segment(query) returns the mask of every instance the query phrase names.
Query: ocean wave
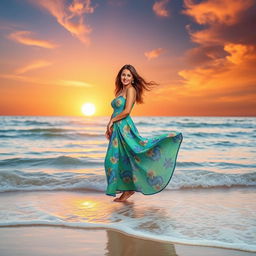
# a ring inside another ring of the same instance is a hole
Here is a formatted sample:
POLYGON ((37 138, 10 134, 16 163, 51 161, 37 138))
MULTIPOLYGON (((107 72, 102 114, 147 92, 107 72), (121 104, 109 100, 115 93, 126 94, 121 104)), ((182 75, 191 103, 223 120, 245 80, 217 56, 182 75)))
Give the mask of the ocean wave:
POLYGON ((17 170, 11 171, 0 171, 0 192, 19 191, 37 191, 44 190, 42 191, 53 190, 84 190, 103 191, 102 186, 104 182, 105 177, 98 175, 94 175, 90 173, 85 174, 70 172, 66 172, 50 174, 43 172, 35 172, 29 173, 17 170))
MULTIPOLYGON (((137 120, 136 125, 145 126, 150 126, 151 127, 152 126, 152 122, 151 122, 138 121, 137 120)), ((135 123, 135 120, 134 121, 135 123)))
POLYGON ((93 161, 89 160, 91 161, 86 160, 89 158, 82 159, 66 156, 57 156, 59 157, 47 158, 13 158, 5 159, 0 161, 0 167, 12 167, 16 166, 17 167, 21 166, 24 167, 24 166, 31 167, 50 167, 61 168, 68 167, 70 166, 74 168, 77 167, 82 167, 90 165, 98 165, 100 161, 93 161))
POLYGON ((0 135, 0 138, 13 138, 13 136, 9 135, 0 135))
MULTIPOLYGON (((227 123, 225 119, 225 122, 215 123, 198 122, 185 122, 187 123, 181 122, 177 122, 177 126, 178 125, 182 127, 193 128, 212 128, 216 127, 225 128, 230 128, 228 127, 234 128, 238 127, 240 128, 249 129, 254 128, 254 125, 250 123, 235 123, 233 122, 237 120, 235 120, 234 119, 232 123, 227 123)), ((168 125, 170 125, 169 123, 168 125)), ((173 125, 173 122, 172 123, 173 125)))
MULTIPOLYGON (((21 119, 21 116, 17 116, 17 120, 15 117, 9 116, 5 117, 5 115, 2 120, 2 121, 12 125, 34 125, 32 126, 39 125, 46 125, 51 126, 53 125, 52 120, 48 121, 50 122, 44 121, 31 120, 21 119)), ((26 116, 25 118, 27 118, 26 116)))
POLYGON ((182 161, 184 162, 177 162, 177 166, 186 167, 202 167, 206 164, 197 162, 186 161, 188 162, 182 161))
MULTIPOLYGON (((29 173, 17 170, 11 171, 0 171, 0 192, 18 191, 59 190, 79 190, 104 192, 106 187, 106 182, 105 175, 86 173, 63 172, 51 174, 40 172, 33 172, 29 173)), ((176 172, 171 181, 165 189, 167 190, 188 189, 196 189, 201 188, 205 189, 212 188, 228 188, 238 186, 246 187, 251 186, 256 186, 256 172, 252 173, 236 174, 226 174, 207 171, 187 171, 183 172, 176 172)))
POLYGON ((230 138, 234 138, 242 136, 250 136, 251 134, 252 133, 248 131, 248 132, 218 132, 220 133, 212 132, 192 132, 188 135, 191 136, 207 138, 212 137, 216 138, 216 137, 220 138, 224 138, 226 137, 230 138))
POLYGON ((92 126, 95 127, 105 127, 107 126, 107 122, 100 121, 98 122, 94 122, 91 120, 89 121, 70 121, 69 124, 71 124, 75 126, 80 125, 78 126, 86 127, 84 126, 88 127, 88 125, 92 127, 92 126))
POLYGON ((50 138, 54 138, 54 137, 66 139, 73 139, 96 137, 103 137, 105 133, 101 132, 96 132, 92 130, 91 132, 80 132, 75 129, 55 128, 35 128, 31 129, 18 129, 0 130, 0 138, 11 138, 32 139, 38 139, 43 138, 41 139, 50 138))
POLYGON ((186 170, 188 171, 176 172, 170 183, 167 187, 167 189, 192 189, 197 188, 195 189, 202 188, 206 189, 209 188, 228 188, 238 186, 244 187, 251 186, 256 186, 256 172, 233 174, 221 173, 203 170, 186 170))
POLYGON ((35 120, 15 120, 15 122, 20 122, 25 124, 26 125, 52 125, 52 122, 37 121, 35 120))
POLYGON ((44 140, 45 139, 53 139, 55 138, 63 140, 67 139, 68 140, 77 140, 89 138, 101 138, 105 137, 105 135, 100 133, 78 133, 68 134, 48 133, 44 133, 42 134, 22 134, 4 135, 0 135, 0 138, 7 139, 11 138, 12 139, 25 139, 29 140, 40 139, 44 140))
MULTIPOLYGON (((174 120, 171 119, 169 122, 168 117, 165 119, 161 119, 161 117, 157 119, 157 123, 161 125, 163 125, 163 127, 168 127, 172 126, 186 128, 234 128, 253 129, 254 125, 247 120, 244 120, 244 122, 237 123, 234 119, 230 122, 228 123, 226 119, 223 120, 223 122, 215 123, 211 123, 211 121, 207 122, 201 122, 203 121, 199 120, 196 122, 192 122, 189 120, 191 122, 183 122, 187 120, 180 121, 174 120)), ((136 125, 145 126, 152 126, 152 121, 154 121, 155 120, 151 117, 147 118, 150 120, 146 121, 136 121, 136 116, 134 119, 136 122, 136 125)))
POLYGON ((49 132, 54 132, 52 133, 61 132, 68 131, 71 129, 59 128, 33 128, 31 129, 7 129, 9 130, 5 129, 0 129, 0 132, 5 133, 13 132, 24 133, 24 132, 27 133, 32 133, 49 132))

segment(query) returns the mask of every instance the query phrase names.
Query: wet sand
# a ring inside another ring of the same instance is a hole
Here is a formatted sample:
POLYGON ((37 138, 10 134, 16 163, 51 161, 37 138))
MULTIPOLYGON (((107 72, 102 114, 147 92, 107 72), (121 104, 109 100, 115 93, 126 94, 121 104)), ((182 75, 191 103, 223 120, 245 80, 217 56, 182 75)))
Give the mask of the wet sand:
POLYGON ((0 248, 1 256, 47 256, 52 255, 71 256, 98 256, 102 255, 109 256, 138 256, 142 255, 153 256, 153 255, 164 256, 168 255, 175 256, 235 256, 251 256, 256 254, 243 251, 201 246, 184 245, 180 244, 154 241, 131 236, 121 232, 108 229, 93 229, 58 227, 37 226, 5 227, 0 228, 0 248))

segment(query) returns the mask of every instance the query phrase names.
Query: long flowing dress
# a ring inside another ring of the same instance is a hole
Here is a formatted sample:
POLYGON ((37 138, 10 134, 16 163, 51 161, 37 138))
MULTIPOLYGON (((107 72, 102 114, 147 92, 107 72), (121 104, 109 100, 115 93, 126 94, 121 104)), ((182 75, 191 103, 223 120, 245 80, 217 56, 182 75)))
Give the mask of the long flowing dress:
MULTIPOLYGON (((107 180, 107 184, 106 195, 113 196, 124 191, 135 191, 140 192, 145 195, 151 195, 160 192, 167 186, 171 179, 175 169, 177 156, 183 137, 181 132, 173 131, 153 137, 142 137, 139 133, 130 115, 113 123, 113 130, 109 142, 104 162, 105 171, 107 180)), ((126 98, 121 95, 111 101, 111 105, 114 110, 111 118, 121 113, 125 107, 126 98)))

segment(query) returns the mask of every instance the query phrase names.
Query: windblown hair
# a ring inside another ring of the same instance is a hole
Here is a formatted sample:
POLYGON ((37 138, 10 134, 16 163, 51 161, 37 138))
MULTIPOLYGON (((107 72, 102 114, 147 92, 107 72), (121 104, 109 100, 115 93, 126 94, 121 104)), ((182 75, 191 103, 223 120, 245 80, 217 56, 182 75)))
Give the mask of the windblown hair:
POLYGON ((122 92, 123 86, 123 85, 121 81, 121 76, 122 72, 124 69, 128 69, 131 73, 133 77, 134 83, 132 83, 132 85, 136 90, 136 102, 139 103, 144 103, 143 100, 143 95, 145 91, 145 90, 150 91, 154 85, 159 85, 159 84, 153 81, 147 82, 138 74, 136 70, 132 65, 128 64, 126 64, 119 71, 115 81, 115 95, 116 97, 121 90, 122 92))

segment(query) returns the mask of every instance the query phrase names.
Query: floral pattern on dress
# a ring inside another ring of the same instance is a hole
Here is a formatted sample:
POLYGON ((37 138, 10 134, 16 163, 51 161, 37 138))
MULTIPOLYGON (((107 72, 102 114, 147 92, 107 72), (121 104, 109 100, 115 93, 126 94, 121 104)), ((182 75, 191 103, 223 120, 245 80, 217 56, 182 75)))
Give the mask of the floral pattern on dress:
POLYGON ((115 173, 112 169, 113 168, 108 168, 107 171, 107 178, 108 184, 110 184, 114 182, 116 180, 115 173))
POLYGON ((174 164, 175 162, 171 159, 173 158, 165 158, 164 161, 163 167, 167 169, 172 167, 174 164))
POLYGON ((121 99, 117 99, 115 104, 117 107, 121 106, 122 102, 121 99))
POLYGON ((112 142, 112 143, 114 147, 118 147, 118 139, 116 138, 114 138, 112 142))
POLYGON ((126 171, 121 171, 120 174, 121 179, 126 183, 128 183, 132 182, 133 178, 133 175, 131 171, 129 170, 124 170, 126 171))
POLYGON ((161 154, 160 147, 158 146, 154 146, 153 148, 148 150, 146 153, 147 156, 154 160, 159 160, 161 158, 161 154))
POLYGON ((139 142, 140 145, 145 146, 148 142, 148 140, 143 140, 145 141, 141 140, 139 142))

